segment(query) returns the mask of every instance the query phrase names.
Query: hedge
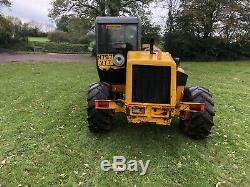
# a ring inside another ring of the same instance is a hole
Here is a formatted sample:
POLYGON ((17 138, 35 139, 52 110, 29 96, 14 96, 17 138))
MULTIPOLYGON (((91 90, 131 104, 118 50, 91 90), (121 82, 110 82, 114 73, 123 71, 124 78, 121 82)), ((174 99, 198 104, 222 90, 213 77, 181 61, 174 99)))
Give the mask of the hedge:
POLYGON ((79 44, 61 43, 48 42, 46 43, 36 42, 32 42, 31 41, 30 46, 35 52, 40 52, 57 53, 73 54, 88 53, 89 53, 88 49, 88 45, 79 44))
POLYGON ((214 37, 215 38, 209 38, 205 39, 194 36, 188 34, 175 32, 177 33, 172 33, 165 36, 165 41, 164 50, 171 52, 173 56, 182 58, 185 61, 213 61, 236 60, 241 60, 250 59, 250 43, 241 44, 236 42, 232 43, 226 43, 223 39, 214 37))

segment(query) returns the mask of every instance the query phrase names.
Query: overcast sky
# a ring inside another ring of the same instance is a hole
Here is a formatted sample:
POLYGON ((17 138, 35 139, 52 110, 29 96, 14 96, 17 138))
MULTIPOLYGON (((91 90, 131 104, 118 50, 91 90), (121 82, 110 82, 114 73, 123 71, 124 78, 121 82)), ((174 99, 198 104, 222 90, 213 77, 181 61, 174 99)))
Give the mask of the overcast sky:
POLYGON ((22 0, 11 0, 12 2, 12 7, 4 10, 5 15, 8 15, 17 17, 23 21, 25 22, 34 21, 40 22, 43 23, 49 23, 50 21, 48 17, 48 13, 51 6, 50 3, 51 0, 30 0, 26 1, 22 0))
MULTIPOLYGON (((28 22, 33 21, 45 24, 52 23, 50 19, 48 17, 49 10, 51 7, 51 1, 53 0, 30 0, 26 1, 22 0, 11 0, 12 2, 12 7, 4 10, 5 15, 14 16, 19 18, 20 19, 24 22, 28 22)), ((162 23, 164 22, 161 18, 164 14, 166 15, 165 11, 161 8, 154 8, 154 13, 153 18, 154 22, 162 23)))

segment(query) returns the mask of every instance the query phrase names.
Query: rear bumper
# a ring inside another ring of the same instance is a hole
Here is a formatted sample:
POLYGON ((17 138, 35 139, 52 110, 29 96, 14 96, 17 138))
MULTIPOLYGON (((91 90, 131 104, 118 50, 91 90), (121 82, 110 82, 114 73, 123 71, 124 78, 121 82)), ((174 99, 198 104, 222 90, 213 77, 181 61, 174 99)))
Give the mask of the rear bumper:
POLYGON ((170 125, 172 118, 174 118, 174 114, 175 110, 173 107, 169 107, 153 105, 127 105, 126 107, 126 111, 128 122, 137 124, 144 123, 151 123, 159 125, 170 125), (142 111, 140 114, 139 111, 142 111))
POLYGON ((183 102, 174 107, 172 106, 157 105, 147 104, 127 104, 122 100, 118 101, 104 100, 97 100, 96 99, 95 104, 96 109, 105 110, 113 110, 118 113, 125 113, 127 117, 129 123, 137 124, 144 123, 151 123, 159 125, 170 125, 173 118, 175 117, 179 117, 185 120, 189 118, 191 112, 203 112, 205 107, 205 103, 193 103, 183 102))

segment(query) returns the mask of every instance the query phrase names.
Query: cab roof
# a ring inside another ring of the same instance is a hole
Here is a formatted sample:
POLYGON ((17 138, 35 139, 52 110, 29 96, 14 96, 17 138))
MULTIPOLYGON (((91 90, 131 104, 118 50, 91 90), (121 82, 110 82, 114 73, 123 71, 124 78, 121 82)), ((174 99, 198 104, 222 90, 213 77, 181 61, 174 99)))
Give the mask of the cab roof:
POLYGON ((117 24, 115 23, 124 24, 140 24, 141 22, 140 18, 138 17, 97 17, 96 20, 96 24, 117 24))

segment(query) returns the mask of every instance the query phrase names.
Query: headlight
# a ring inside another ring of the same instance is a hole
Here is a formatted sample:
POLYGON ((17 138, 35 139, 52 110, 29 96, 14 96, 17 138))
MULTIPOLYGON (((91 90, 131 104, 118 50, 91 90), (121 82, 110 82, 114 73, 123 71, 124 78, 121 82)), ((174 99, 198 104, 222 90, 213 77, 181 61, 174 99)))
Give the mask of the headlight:
POLYGON ((121 54, 117 54, 114 56, 113 63, 117 66, 123 66, 125 63, 125 59, 123 55, 121 54))

